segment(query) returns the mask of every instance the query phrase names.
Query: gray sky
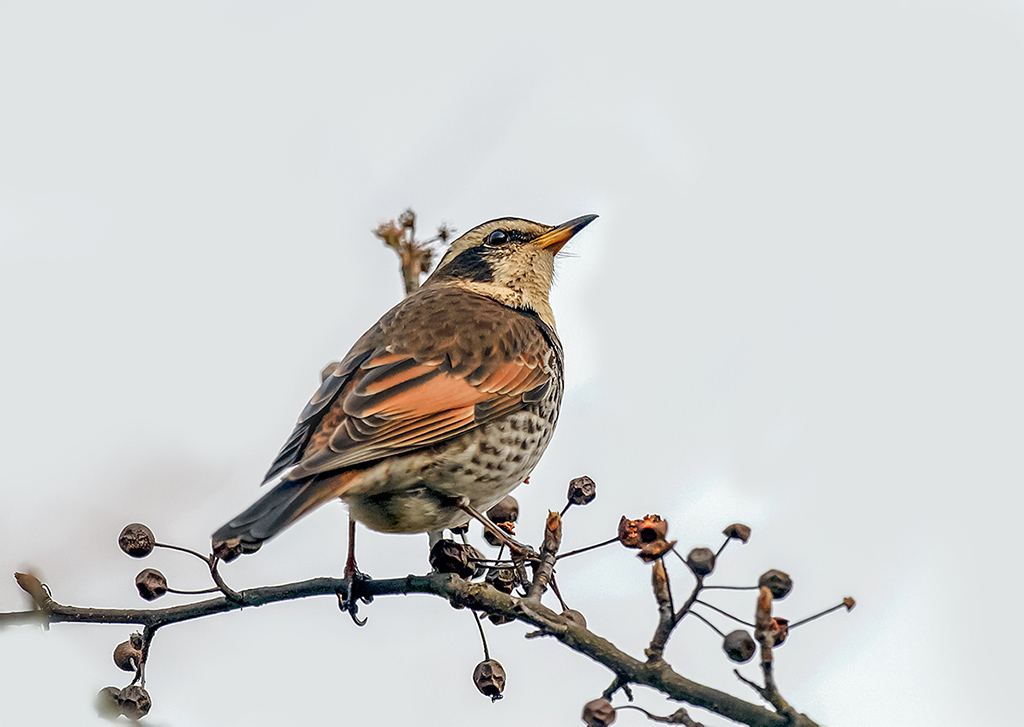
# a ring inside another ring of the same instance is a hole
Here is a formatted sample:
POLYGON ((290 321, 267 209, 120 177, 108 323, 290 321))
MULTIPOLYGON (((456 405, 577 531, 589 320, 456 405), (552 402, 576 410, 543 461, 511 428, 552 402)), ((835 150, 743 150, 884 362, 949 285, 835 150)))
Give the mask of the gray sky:
MULTIPOLYGON (((139 606, 132 579, 141 566, 159 567, 181 588, 206 585, 198 563, 161 552, 144 563, 120 555, 114 540, 125 522, 146 521, 162 540, 205 549, 211 532, 258 496, 257 484, 318 380, 319 371, 401 296, 396 261, 369 230, 412 205, 425 231, 444 220, 461 229, 507 214, 555 223, 586 213, 601 214, 561 259, 553 305, 567 353, 568 388, 556 439, 520 497, 524 539, 537 541, 546 508, 560 506, 567 480, 585 472, 599 483, 598 501, 566 519, 569 548, 606 538, 622 514, 663 513, 683 547, 719 545, 721 527, 738 520, 753 526, 750 544, 728 549, 713 583, 747 583, 772 566, 790 572, 797 586, 778 613, 796 619, 854 594, 858 609, 797 630, 777 656, 784 696, 823 724, 1009 724, 1020 672, 1006 620, 1018 610, 1021 430, 1020 255, 1024 185, 1024 10, 1015 2, 632 2, 627 9, 517 3, 501 13, 475 5, 177 2, 173 10, 135 3, 0 3, 0 439, 6 471, 0 495, 0 575, 31 567, 49 583, 57 600, 78 605, 139 606)), ((148 671, 153 725, 326 723, 571 724, 611 676, 553 642, 523 641, 520 625, 489 629, 492 651, 510 673, 506 699, 492 706, 469 680, 480 650, 470 617, 433 598, 378 599, 358 630, 326 598, 271 606, 173 627, 158 635, 148 671)), ((0 633, 0 723, 95 725, 90 699, 101 686, 128 682, 109 657, 129 628, 56 626, 48 634, 24 627, 0 633)), ((558 572, 563 591, 596 631, 639 655, 657 621, 646 568, 622 549, 587 554, 558 572)), ((344 507, 330 504, 224 574, 235 588, 341 573, 344 507)), ((750 699, 708 630, 687 622, 665 655, 683 673, 750 699)), ((362 534, 361 566, 378 578, 425 570, 425 537, 362 534)), ((12 579, 1 576, 0 610, 25 605, 12 579)), ((641 703, 664 714, 675 708, 641 692, 641 703)), ((719 599, 749 616, 750 601, 719 599)))

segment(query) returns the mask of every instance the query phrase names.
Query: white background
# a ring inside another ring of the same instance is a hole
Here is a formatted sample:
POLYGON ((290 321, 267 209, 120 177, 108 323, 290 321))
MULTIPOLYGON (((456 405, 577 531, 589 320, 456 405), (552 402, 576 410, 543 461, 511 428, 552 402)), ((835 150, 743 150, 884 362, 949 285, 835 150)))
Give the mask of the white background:
MULTIPOLYGON (((369 230, 412 205, 426 234, 443 220, 463 231, 491 217, 517 215, 552 224, 589 212, 602 215, 563 254, 553 304, 567 353, 568 387, 557 437, 520 497, 523 538, 537 542, 546 509, 560 507, 567 480, 586 472, 599 483, 598 500, 566 518, 567 548, 607 538, 622 514, 663 513, 682 548, 719 545, 721 527, 738 520, 753 526, 751 543, 727 549, 713 583, 749 583, 771 566, 790 572, 797 587, 777 612, 794 620, 853 594, 859 607, 797 630, 778 652, 778 682, 791 703, 826 725, 1010 725, 1021 675, 1016 622, 1020 607, 1021 271, 1024 177, 1024 11, 1018 2, 633 2, 611 11, 592 4, 343 4, 298 2, 0 3, 0 540, 0 611, 26 605, 9 573, 32 568, 65 604, 141 607, 132 579, 141 566, 160 567, 180 588, 206 585, 199 562, 164 552, 136 562, 116 550, 122 525, 142 520, 166 541, 205 549, 210 532, 258 497, 257 485, 327 363, 401 296, 396 259, 369 230)), ((580 707, 611 682, 606 670, 548 640, 523 641, 521 625, 489 628, 492 651, 510 673, 506 699, 492 706, 470 683, 480 650, 470 616, 432 597, 377 599, 359 630, 326 597, 219 616, 161 631, 150 659, 151 725, 406 724, 577 724, 580 707)), ((128 682, 109 657, 130 628, 64 625, 0 631, 0 723, 93 725, 92 696, 102 686, 128 682)), ((624 549, 582 555, 558 571, 564 593, 596 631, 639 656, 657 621, 646 568, 624 549)), ((224 573, 235 588, 341 573, 345 508, 332 503, 224 573)), ((686 622, 665 655, 680 672, 751 699, 708 629, 686 622)), ((377 578, 425 571, 425 537, 362 534, 360 565, 377 578)), ((641 703, 665 715, 676 707, 640 689, 641 703)), ((748 595, 716 601, 751 616, 748 595)))

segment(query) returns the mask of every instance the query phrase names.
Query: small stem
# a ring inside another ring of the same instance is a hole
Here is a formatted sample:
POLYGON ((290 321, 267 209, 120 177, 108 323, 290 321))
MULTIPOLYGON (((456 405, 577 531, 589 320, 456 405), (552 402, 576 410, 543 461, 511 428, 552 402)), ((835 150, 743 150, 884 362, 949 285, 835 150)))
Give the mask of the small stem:
POLYGON ((755 625, 747 622, 733 615, 714 605, 696 598, 695 602, 711 609, 737 622, 755 629, 755 625))
POLYGON ((471 614, 473 615, 473 619, 477 626, 481 639, 483 647, 485 661, 490 659, 488 647, 484 631, 482 626, 481 619, 477 612, 470 610, 471 614))
POLYGON ((629 701, 632 702, 634 698, 628 679, 618 675, 616 678, 608 688, 602 694, 603 698, 610 700, 617 691, 621 689, 624 693, 629 701))
POLYGON ((794 623, 789 624, 788 627, 791 630, 796 627, 814 620, 846 606, 843 602, 819 613, 803 619, 794 623))
POLYGON ((640 711, 651 721, 669 724, 681 724, 685 727, 702 727, 701 723, 696 722, 691 719, 685 709, 681 707, 673 714, 665 717, 653 714, 638 706, 632 705, 624 705, 619 707, 613 708, 617 711, 623 709, 634 709, 640 711))
POLYGON ((132 683, 134 684, 136 680, 140 682, 140 686, 145 687, 145 669, 148 659, 152 640, 159 626, 146 625, 143 630, 143 640, 140 659, 138 668, 136 678, 132 683))
POLYGON ((555 580, 554 574, 553 573, 549 584, 552 590, 555 594, 563 610, 569 610, 567 605, 560 593, 559 589, 555 580))
POLYGON ((210 573, 217 587, 228 599, 237 603, 242 603, 245 601, 240 594, 228 587, 219 573, 218 568, 219 559, 215 556, 212 556, 209 561, 210 573))
POLYGON ((469 557, 470 562, 486 565, 509 566, 514 565, 514 561, 510 559, 490 558, 485 558, 469 557))
POLYGON ((758 590, 759 586, 756 585, 752 586, 734 586, 714 585, 704 586, 704 590, 758 590))
POLYGON ((725 634, 720 630, 711 622, 697 611, 691 610, 688 612, 703 622, 718 634, 724 638, 725 634))
POLYGON ((219 587, 212 587, 204 589, 192 590, 175 589, 168 587, 166 592, 184 595, 197 595, 222 591, 219 587))
POLYGON ((560 559, 593 550, 613 543, 619 541, 617 536, 605 541, 560 554, 557 559, 560 559))
POLYGON ((716 553, 715 555, 716 561, 730 541, 732 539, 727 537, 716 553))
POLYGON ((185 547, 157 542, 153 546, 183 552, 194 556, 205 562, 209 565, 212 556, 203 555, 196 551, 185 547))
POLYGON ((676 556, 679 560, 683 562, 695 577, 698 575, 693 571, 692 566, 687 562, 686 558, 679 553, 674 547, 672 551, 676 556))

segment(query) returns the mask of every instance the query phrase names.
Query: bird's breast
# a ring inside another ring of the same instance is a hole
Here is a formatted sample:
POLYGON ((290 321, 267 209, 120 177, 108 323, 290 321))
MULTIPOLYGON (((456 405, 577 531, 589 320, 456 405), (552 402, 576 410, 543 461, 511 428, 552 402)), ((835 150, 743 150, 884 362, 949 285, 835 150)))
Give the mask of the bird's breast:
POLYGON ((519 486, 533 470, 551 439, 558 416, 562 387, 560 378, 541 400, 530 406, 427 449, 388 459, 363 471, 357 480, 342 496, 354 518, 375 531, 411 533, 435 531, 465 523, 467 516, 457 505, 458 498, 466 496, 476 509, 485 510, 519 486))

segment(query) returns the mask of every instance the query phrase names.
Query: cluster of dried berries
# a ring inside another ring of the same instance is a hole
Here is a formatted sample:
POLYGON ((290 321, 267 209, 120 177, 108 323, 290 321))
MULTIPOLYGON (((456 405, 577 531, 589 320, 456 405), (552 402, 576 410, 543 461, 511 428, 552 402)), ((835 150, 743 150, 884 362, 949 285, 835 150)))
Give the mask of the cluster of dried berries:
MULTIPOLYGON (((754 636, 741 628, 723 636, 722 649, 733 662, 744 663, 752 660, 759 642, 770 660, 771 647, 784 644, 790 627, 789 620, 771 615, 772 601, 786 597, 793 587, 792 579, 785 573, 772 569, 758 579, 759 593, 754 636)), ((625 547, 638 550, 638 557, 654 564, 652 582, 659 605, 672 607, 672 600, 663 558, 678 542, 667 540, 668 523, 656 513, 632 520, 622 516, 618 525, 616 539, 625 547)), ((508 565, 483 566, 485 560, 477 549, 466 543, 443 539, 432 545, 428 560, 435 571, 455 574, 466 579, 482 577, 499 592, 511 595, 516 586, 522 584, 520 570, 508 565)), ((150 712, 152 703, 145 689, 134 684, 123 689, 108 686, 97 695, 97 705, 102 713, 111 717, 122 715, 136 721, 150 712)), ((486 640, 484 644, 485 659, 474 668, 473 679, 476 688, 494 701, 502 698, 507 676, 501 664, 488 656, 486 640)), ((134 522, 123 529, 118 539, 120 549, 131 557, 144 558, 160 545, 149 528, 134 522)), ((117 645, 112 655, 115 663, 120 669, 142 675, 143 641, 141 634, 133 634, 129 640, 117 645)), ((487 511, 488 519, 510 535, 514 535, 520 507, 514 497, 508 496, 487 511)), ((155 569, 146 568, 136 576, 136 585, 142 599, 153 600, 170 591, 165 576, 155 569)), ((590 727, 606 727, 616 720, 616 710, 608 699, 602 698, 586 703, 581 718, 590 727)), ((703 578, 714 571, 718 554, 705 546, 692 549, 684 560, 698 581, 698 591, 703 578)), ((586 505, 596 498, 596 485, 590 477, 582 476, 569 481, 565 510, 574 505, 586 505)), ((734 523, 722 531, 729 540, 748 541, 752 530, 744 524, 734 523)), ((550 512, 545 538, 557 531, 556 541, 548 549, 557 553, 561 518, 558 512, 550 512)), ((586 620, 580 612, 564 607, 561 616, 568 622, 586 629, 586 620)), ((850 610, 854 605, 853 598, 846 598, 840 605, 794 624, 798 625, 843 606, 850 610)), ((495 624, 505 623, 515 619, 492 613, 487 616, 495 624)), ((501 542, 489 532, 484 531, 485 538, 495 547, 501 542)), ((673 717, 656 720, 692 724, 688 719, 673 717)), ((470 527, 466 525, 450 529, 452 533, 464 535, 470 527)))

